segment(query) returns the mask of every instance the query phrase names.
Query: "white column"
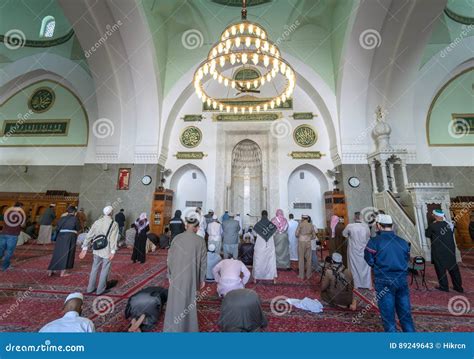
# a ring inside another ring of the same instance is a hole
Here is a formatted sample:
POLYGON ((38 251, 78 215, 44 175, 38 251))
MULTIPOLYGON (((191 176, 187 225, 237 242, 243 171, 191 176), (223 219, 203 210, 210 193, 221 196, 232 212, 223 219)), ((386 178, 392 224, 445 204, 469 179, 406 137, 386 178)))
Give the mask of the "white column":
POLYGON ((388 191, 389 189, 387 174, 386 165, 386 160, 382 160, 381 163, 381 167, 383 179, 383 183, 384 191, 388 191))
POLYGON ((391 162, 389 162, 389 169, 390 175, 392 179, 392 192, 396 194, 397 193, 396 178, 395 180, 394 164, 391 162))
POLYGON ((375 161, 372 161, 370 164, 371 173, 373 186, 373 193, 378 193, 378 188, 376 174, 376 166, 375 161))
POLYGON ((408 179, 407 175, 406 164, 404 160, 402 160, 401 163, 402 172, 404 184, 406 186, 408 183, 408 179))
POLYGON ((423 206, 420 204, 416 204, 415 207, 415 218, 417 230, 418 235, 421 247, 424 253, 425 260, 429 261, 431 258, 430 248, 429 248, 425 235, 425 227, 424 222, 425 216, 423 212, 423 206))

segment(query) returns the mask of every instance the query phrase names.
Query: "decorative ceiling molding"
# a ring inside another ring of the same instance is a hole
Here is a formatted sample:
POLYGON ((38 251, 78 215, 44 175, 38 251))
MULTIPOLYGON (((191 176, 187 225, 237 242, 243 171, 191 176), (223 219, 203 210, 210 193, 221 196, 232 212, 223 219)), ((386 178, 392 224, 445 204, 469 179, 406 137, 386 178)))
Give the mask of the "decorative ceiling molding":
MULTIPOLYGON (((213 2, 220 5, 236 7, 242 7, 242 0, 210 0, 213 2)), ((273 0, 247 0, 247 7, 255 6, 265 4, 270 2, 273 0)))
POLYGON ((72 28, 68 33, 60 37, 54 39, 44 40, 34 40, 22 39, 14 36, 10 37, 6 37, 5 35, 0 35, 0 42, 13 45, 21 47, 43 48, 57 46, 62 44, 70 40, 73 36, 75 34, 72 28))
POLYGON ((446 7, 444 10, 445 14, 451 19, 456 22, 466 25, 474 25, 474 17, 470 17, 462 15, 461 15, 446 7))

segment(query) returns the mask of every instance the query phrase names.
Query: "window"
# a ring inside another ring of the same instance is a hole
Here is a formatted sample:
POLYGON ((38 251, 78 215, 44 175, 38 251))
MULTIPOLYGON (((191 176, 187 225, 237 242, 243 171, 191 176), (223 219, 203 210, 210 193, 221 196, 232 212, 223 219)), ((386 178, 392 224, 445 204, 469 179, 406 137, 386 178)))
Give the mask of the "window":
POLYGON ((202 201, 191 201, 187 200, 185 203, 185 206, 188 207, 201 207, 202 209, 203 203, 202 201))
POLYGON ((43 18, 40 30, 40 35, 39 33, 40 38, 51 38, 54 36, 55 24, 55 18, 52 16, 47 16, 43 18))
POLYGON ((302 181, 305 177, 304 172, 300 172, 299 176, 300 174, 300 178, 302 181))
POLYGON ((293 203, 293 208, 296 209, 312 209, 312 203, 293 203))
POLYGON ((192 174, 192 179, 195 179, 193 180, 197 179, 197 174, 198 173, 194 172, 192 174))

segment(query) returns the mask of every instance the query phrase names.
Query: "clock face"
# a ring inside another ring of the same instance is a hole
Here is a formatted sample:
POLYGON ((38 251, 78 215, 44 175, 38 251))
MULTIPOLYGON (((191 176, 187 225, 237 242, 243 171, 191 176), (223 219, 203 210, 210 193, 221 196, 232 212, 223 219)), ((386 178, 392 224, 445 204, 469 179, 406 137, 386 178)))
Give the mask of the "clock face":
POLYGON ((355 188, 359 187, 360 183, 360 180, 356 177, 353 176, 348 179, 348 182, 351 187, 355 188))
POLYGON ((142 180, 142 184, 147 185, 151 184, 152 180, 151 176, 147 175, 146 175, 142 178, 141 182, 142 180))

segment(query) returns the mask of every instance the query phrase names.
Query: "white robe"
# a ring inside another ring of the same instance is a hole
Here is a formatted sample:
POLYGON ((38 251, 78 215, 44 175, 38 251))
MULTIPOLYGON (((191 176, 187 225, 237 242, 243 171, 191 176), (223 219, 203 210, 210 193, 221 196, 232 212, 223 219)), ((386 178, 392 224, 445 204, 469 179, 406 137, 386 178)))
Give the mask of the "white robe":
POLYGON ((298 222, 294 219, 290 219, 288 223, 288 234, 290 246, 290 260, 294 261, 298 261, 298 240, 295 233, 298 226, 298 222))
POLYGON ((250 273, 246 266, 239 260, 233 259, 224 259, 217 264, 213 269, 212 272, 217 283, 217 291, 220 296, 225 296, 229 292, 233 290, 240 289, 244 288, 248 281, 250 277, 250 273), (244 275, 241 278, 241 272, 244 275))
POLYGON ((201 237, 204 238, 205 238, 205 236, 207 224, 206 218, 204 216, 200 216, 200 221, 199 228, 196 234, 201 237))
POLYGON ((215 252, 219 255, 222 245, 222 226, 219 222, 213 221, 214 222, 210 222, 207 226, 207 232, 209 236, 208 239, 208 245, 213 244, 216 246, 215 252))
POLYGON ((255 244, 254 250, 253 267, 253 275, 254 279, 261 279, 272 280, 276 278, 277 276, 276 258, 274 241, 273 236, 267 241, 266 241, 261 237, 257 233, 257 238, 255 244))
POLYGON ((343 236, 348 238, 348 265, 353 277, 355 288, 372 288, 371 271, 369 266, 364 258, 364 251, 370 238, 370 230, 367 224, 361 223, 352 223, 347 225, 343 232, 343 236))

